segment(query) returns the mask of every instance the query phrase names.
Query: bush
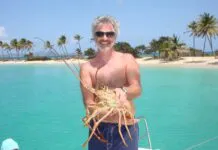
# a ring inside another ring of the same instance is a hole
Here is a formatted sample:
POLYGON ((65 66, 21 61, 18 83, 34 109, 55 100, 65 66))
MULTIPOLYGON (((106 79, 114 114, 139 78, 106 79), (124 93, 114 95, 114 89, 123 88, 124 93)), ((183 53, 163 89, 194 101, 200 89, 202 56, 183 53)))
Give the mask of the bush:
POLYGON ((27 61, 36 61, 40 60, 43 61, 47 60, 51 60, 51 58, 44 56, 35 56, 31 57, 27 57, 27 61))

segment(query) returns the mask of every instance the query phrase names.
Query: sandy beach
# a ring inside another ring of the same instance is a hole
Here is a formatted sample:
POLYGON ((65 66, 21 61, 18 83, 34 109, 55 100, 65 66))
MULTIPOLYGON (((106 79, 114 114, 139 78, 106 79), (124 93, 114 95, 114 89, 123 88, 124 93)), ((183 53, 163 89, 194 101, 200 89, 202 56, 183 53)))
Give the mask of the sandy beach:
POLYGON ((152 57, 146 57, 138 59, 137 58, 137 62, 142 65, 151 66, 163 66, 168 67, 172 66, 185 67, 198 67, 203 68, 207 67, 210 68, 214 68, 212 67, 218 68, 218 59, 216 59, 213 57, 182 57, 178 60, 174 61, 166 61, 158 59, 152 59, 152 57))
MULTIPOLYGON (((213 57, 182 57, 178 60, 174 61, 166 61, 158 59, 154 59, 151 57, 145 57, 141 58, 137 58, 136 60, 138 63, 138 64, 147 66, 168 67, 172 66, 185 67, 201 67, 206 68, 204 67, 214 68, 218 68, 218 59, 216 59, 213 57)), ((62 64, 65 63, 61 60, 57 60, 39 61, 29 61, 21 60, 18 60, 14 61, 0 61, 0 65, 9 64, 48 64, 62 64)), ((78 61, 78 59, 72 59, 67 61, 70 63, 74 63, 78 64, 78 62, 81 63, 88 61, 88 60, 82 59, 78 61)))

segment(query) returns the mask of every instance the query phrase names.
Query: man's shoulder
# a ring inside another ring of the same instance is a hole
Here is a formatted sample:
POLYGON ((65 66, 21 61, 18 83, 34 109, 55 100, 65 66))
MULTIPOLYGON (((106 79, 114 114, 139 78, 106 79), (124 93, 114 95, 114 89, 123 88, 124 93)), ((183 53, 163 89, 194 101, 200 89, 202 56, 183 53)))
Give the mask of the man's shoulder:
POLYGON ((129 53, 124 53, 116 51, 117 56, 119 56, 123 57, 123 58, 128 60, 129 59, 135 59, 133 55, 129 53))
POLYGON ((80 70, 89 70, 90 68, 90 61, 89 61, 82 63, 80 66, 80 70))
POLYGON ((125 53, 125 57, 128 59, 135 59, 133 55, 129 53, 125 53))
POLYGON ((128 66, 138 67, 136 66, 138 66, 138 64, 135 58, 132 54, 128 53, 125 53, 124 56, 125 62, 127 62, 128 66))
POLYGON ((129 62, 127 61, 135 61, 135 58, 132 54, 128 53, 123 53, 123 59, 124 57, 125 61, 129 62))
POLYGON ((80 69, 84 69, 88 71, 93 69, 96 63, 96 62, 95 58, 93 58, 85 62, 80 65, 80 69))

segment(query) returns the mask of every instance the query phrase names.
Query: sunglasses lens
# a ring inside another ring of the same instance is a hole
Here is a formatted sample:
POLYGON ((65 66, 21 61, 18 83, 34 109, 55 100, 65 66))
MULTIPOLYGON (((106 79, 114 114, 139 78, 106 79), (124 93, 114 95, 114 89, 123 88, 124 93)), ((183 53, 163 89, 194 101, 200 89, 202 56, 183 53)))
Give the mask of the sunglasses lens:
POLYGON ((108 37, 112 37, 116 34, 113 32, 106 32, 106 36, 108 37))
POLYGON ((98 37, 103 37, 105 35, 110 38, 115 36, 115 32, 104 32, 98 31, 94 34, 98 37))
POLYGON ((104 32, 101 32, 99 31, 95 33, 97 37, 103 37, 104 36, 104 32))

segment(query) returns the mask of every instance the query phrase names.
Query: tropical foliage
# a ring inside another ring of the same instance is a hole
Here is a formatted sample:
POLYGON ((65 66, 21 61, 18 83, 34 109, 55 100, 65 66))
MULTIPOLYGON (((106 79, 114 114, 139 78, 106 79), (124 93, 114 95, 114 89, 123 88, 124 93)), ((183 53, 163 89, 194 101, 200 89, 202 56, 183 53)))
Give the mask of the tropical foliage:
POLYGON ((82 51, 80 42, 82 39, 82 37, 78 34, 77 33, 74 37, 74 40, 76 40, 78 45, 78 48, 76 50, 77 57, 79 57, 79 59, 82 55, 82 51))
POLYGON ((195 50, 195 37, 200 37, 204 39, 203 47, 203 51, 202 55, 204 56, 205 49, 207 40, 211 49, 212 54, 215 55, 213 47, 213 40, 217 35, 218 37, 218 26, 217 19, 212 15, 208 13, 204 13, 200 15, 198 20, 194 21, 193 21, 188 25, 188 29, 190 30, 186 31, 191 33, 190 36, 193 36, 193 47, 195 50))
POLYGON ((20 57, 20 53, 22 53, 22 56, 28 54, 26 53, 30 53, 33 47, 33 42, 24 38, 23 38, 19 40, 15 39, 12 39, 10 42, 10 43, 5 42, 1 41, 0 42, 1 58, 3 60, 12 59, 13 57, 14 59, 13 54, 16 53, 16 59, 19 59, 20 57))
POLYGON ((139 47, 134 48, 127 42, 117 42, 115 45, 115 50, 121 52, 125 53, 129 53, 133 55, 135 57, 140 57, 140 52, 141 54, 143 50, 141 49, 144 48, 140 45, 139 47))
POLYGON ((65 35, 61 35, 58 40, 57 43, 58 46, 60 50, 62 55, 67 56, 69 55, 67 50, 66 45, 67 39, 65 35))
MULTIPOLYGON (((188 49, 191 56, 202 55, 202 56, 207 55, 212 55, 210 54, 216 55, 218 54, 217 50, 214 50, 213 41, 218 35, 218 23, 216 17, 208 13, 199 14, 199 18, 195 20, 190 22, 187 26, 187 31, 184 33, 189 33, 190 36, 193 37, 193 44, 191 48, 188 48, 185 44, 180 41, 179 37, 175 35, 171 36, 162 36, 157 39, 152 39, 147 47, 143 44, 133 47, 127 42, 124 41, 115 43, 115 50, 124 53, 129 53, 136 57, 140 57, 144 55, 153 55, 154 58, 160 58, 166 60, 175 60, 182 56, 181 53, 181 49, 184 48, 188 49), (195 42, 196 38, 201 38, 204 40, 202 50, 196 49, 195 42), (206 44, 208 44, 211 50, 211 54, 205 53, 206 44)), ((15 59, 19 59, 24 56, 29 56, 33 57, 33 42, 29 40, 24 38, 18 39, 14 38, 9 42, 0 41, 0 60, 15 59)), ((75 40, 78 47, 73 49, 74 53, 71 52, 71 56, 67 48, 68 41, 66 36, 62 35, 57 39, 56 44, 53 44, 49 41, 44 41, 39 38, 44 44, 44 49, 47 50, 58 49, 61 56, 63 55, 69 57, 74 55, 78 58, 82 58, 84 56, 90 58, 94 57, 96 52, 93 48, 89 48, 85 50, 82 49, 81 44, 82 37, 78 33, 72 37, 75 40)), ((91 45, 94 41, 92 38, 90 41, 91 45)))
MULTIPOLYGON (((197 30, 197 22, 196 21, 192 21, 188 26, 188 29, 190 29, 186 32, 190 32, 190 36, 193 36, 193 48, 194 50, 195 48, 195 39, 198 35, 197 30)), ((195 52, 195 49, 194 51, 194 56, 196 56, 195 52)))
POLYGON ((162 36, 158 39, 154 39, 150 42, 150 46, 149 46, 151 50, 151 51, 156 52, 158 52, 159 56, 159 58, 161 58, 167 60, 174 60, 179 58, 179 54, 178 49, 183 48, 181 47, 185 45, 185 44, 181 42, 180 41, 178 36, 174 35, 172 37, 166 36, 162 36))
POLYGON ((95 56, 96 52, 94 49, 90 48, 88 48, 85 52, 84 50, 84 55, 88 57, 88 59, 93 58, 95 56))

